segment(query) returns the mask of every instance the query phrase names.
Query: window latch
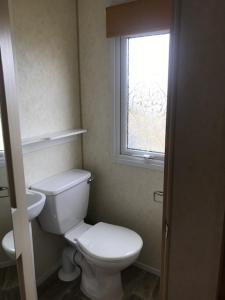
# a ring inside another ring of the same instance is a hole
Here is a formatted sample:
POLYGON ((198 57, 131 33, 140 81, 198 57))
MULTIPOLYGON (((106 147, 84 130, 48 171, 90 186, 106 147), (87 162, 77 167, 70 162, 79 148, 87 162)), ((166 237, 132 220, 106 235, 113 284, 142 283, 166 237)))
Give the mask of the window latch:
POLYGON ((145 154, 143 155, 144 159, 149 160, 153 159, 156 157, 153 155, 149 154, 145 154))

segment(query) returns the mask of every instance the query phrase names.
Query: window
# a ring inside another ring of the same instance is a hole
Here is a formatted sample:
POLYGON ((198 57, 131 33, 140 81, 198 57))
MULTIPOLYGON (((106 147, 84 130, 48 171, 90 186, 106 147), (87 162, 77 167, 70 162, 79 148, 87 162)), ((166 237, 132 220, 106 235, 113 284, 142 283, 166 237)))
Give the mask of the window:
POLYGON ((148 35, 140 37, 129 37, 118 39, 116 47, 116 66, 115 81, 116 79, 115 132, 116 156, 121 162, 125 162, 144 165, 145 166, 163 166, 165 147, 165 135, 166 121, 167 99, 169 49, 169 33, 162 34, 148 35))

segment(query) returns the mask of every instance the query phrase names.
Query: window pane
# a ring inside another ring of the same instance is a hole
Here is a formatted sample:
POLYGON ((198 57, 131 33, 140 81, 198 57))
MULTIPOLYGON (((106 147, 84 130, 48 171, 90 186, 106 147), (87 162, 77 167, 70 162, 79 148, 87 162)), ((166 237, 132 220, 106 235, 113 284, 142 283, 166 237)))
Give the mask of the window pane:
POLYGON ((169 50, 169 34, 158 35, 132 38, 128 38, 128 52, 129 56, 128 61, 128 84, 129 88, 128 113, 128 118, 127 147, 130 149, 134 149, 144 151, 151 151, 164 153, 165 149, 165 135, 166 119, 167 97, 168 72, 169 50))

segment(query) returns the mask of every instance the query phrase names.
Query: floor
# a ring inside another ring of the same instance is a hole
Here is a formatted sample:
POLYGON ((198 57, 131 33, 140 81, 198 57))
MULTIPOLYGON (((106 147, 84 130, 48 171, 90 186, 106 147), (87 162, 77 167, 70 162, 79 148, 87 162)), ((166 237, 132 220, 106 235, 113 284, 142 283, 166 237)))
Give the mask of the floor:
POLYGON ((20 299, 19 294, 18 284, 17 271, 16 266, 11 266, 13 267, 9 267, 2 269, 0 269, 0 300, 18 300, 20 299))
MULTIPOLYGON (((122 278, 124 290, 124 296, 123 300, 159 300, 159 279, 158 277, 133 266, 122 272, 122 278)), ((74 282, 68 283, 63 282, 57 279, 57 274, 52 275, 42 286, 38 288, 39 300, 90 300, 82 294, 79 288, 79 280, 74 282)), ((20 300, 17 281, 17 277, 16 266, 4 269, 0 269, 0 300, 20 300)))
MULTIPOLYGON (((132 266, 127 269, 122 273, 122 277, 124 289, 124 296, 123 300, 159 300, 159 278, 156 276, 151 274, 132 266)), ((65 283, 58 280, 56 275, 46 282, 39 290, 39 300, 75 300, 89 300, 89 298, 85 297, 81 292, 79 288, 79 281, 72 283, 65 283)))

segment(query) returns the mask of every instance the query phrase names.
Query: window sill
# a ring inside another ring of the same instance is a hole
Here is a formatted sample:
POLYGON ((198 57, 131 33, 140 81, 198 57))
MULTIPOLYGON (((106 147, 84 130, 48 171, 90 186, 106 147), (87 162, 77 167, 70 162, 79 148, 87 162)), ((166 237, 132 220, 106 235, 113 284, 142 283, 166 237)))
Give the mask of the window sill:
POLYGON ((125 155, 119 154, 113 156, 113 162, 115 163, 122 164, 130 166, 145 168, 146 168, 163 172, 164 170, 164 161, 160 160, 152 159, 147 159, 140 157, 134 157, 129 155, 125 155))

